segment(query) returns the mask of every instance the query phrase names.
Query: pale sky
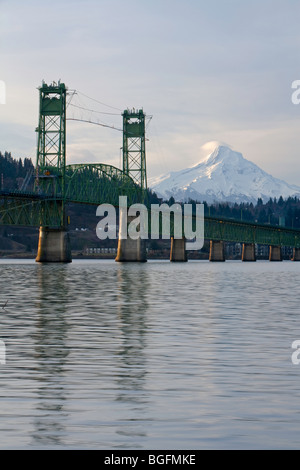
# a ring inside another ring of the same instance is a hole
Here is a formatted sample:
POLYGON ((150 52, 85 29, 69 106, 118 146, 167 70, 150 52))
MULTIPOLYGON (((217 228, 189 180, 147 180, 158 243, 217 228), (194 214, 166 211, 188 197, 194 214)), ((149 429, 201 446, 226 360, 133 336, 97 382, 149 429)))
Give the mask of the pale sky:
MULTIPOLYGON (((300 106, 292 103, 292 82, 300 78, 300 0, 290 0, 60 0, 45 1, 31 0, 0 0, 0 52, 1 56, 0 79, 6 83, 6 104, 0 104, 0 152, 11 151, 15 158, 31 157, 35 163, 36 147, 35 129, 38 122, 38 88, 44 79, 47 83, 61 79, 70 90, 78 90, 73 103, 95 110, 112 114, 97 115, 101 122, 122 128, 121 111, 129 107, 142 108, 151 119, 147 124, 147 168, 149 177, 195 165, 203 156, 203 145, 210 141, 222 141, 268 172, 293 184, 300 185, 300 106)), ((122 132, 94 125, 67 121, 67 157, 69 163, 98 162, 119 166, 122 132)), ((92 117, 77 108, 68 106, 68 117, 92 117)))

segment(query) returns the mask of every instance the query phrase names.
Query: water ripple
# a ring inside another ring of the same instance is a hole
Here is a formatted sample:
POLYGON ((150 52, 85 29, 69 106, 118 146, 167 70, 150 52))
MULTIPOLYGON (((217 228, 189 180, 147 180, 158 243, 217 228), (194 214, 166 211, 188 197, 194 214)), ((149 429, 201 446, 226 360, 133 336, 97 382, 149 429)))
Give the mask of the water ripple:
POLYGON ((285 262, 273 264, 266 262, 249 263, 233 262, 220 263, 194 262, 179 264, 163 262, 149 262, 145 264, 121 264, 110 261, 75 261, 69 265, 40 265, 30 261, 1 261, 0 300, 8 303, 5 309, 0 310, 0 338, 6 346, 6 364, 0 364, 0 432, 2 448, 104 448, 135 449, 270 448, 298 448, 297 432, 300 424, 300 394, 299 381, 300 367, 291 363, 291 343, 300 337, 299 305, 300 299, 298 263, 285 262))

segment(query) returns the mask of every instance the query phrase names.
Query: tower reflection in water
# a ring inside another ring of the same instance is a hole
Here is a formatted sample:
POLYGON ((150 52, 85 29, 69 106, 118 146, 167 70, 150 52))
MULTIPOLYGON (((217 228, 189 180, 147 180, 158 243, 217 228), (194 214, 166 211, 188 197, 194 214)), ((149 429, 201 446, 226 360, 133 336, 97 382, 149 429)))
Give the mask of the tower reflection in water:
POLYGON ((63 434, 66 415, 64 408, 67 398, 67 393, 64 382, 64 371, 69 352, 66 341, 68 328, 68 324, 66 319, 68 292, 66 265, 39 265, 37 271, 38 282, 36 331, 34 340, 37 371, 36 375, 37 385, 37 410, 32 436, 34 445, 59 445, 63 434))
POLYGON ((106 443, 106 447, 127 444, 133 441, 136 445, 147 432, 144 422, 149 416, 149 400, 146 383, 147 371, 147 359, 145 351, 147 344, 147 313, 148 307, 147 292, 148 274, 142 265, 131 264, 100 263, 99 264, 41 265, 38 270, 38 298, 35 335, 34 340, 35 352, 37 391, 35 427, 32 435, 34 444, 39 446, 80 445, 88 433, 90 446, 94 447, 106 443))
POLYGON ((145 350, 147 345, 147 312, 148 308, 147 289, 147 271, 144 264, 122 264, 118 266, 117 280, 118 298, 118 311, 119 327, 122 334, 122 341, 116 353, 119 361, 119 373, 116 379, 118 390, 116 400, 128 406, 128 414, 127 427, 120 428, 117 433, 122 435, 140 437, 146 435, 144 424, 139 431, 139 421, 141 424, 146 417, 148 407, 149 397, 146 389, 147 361, 145 350))

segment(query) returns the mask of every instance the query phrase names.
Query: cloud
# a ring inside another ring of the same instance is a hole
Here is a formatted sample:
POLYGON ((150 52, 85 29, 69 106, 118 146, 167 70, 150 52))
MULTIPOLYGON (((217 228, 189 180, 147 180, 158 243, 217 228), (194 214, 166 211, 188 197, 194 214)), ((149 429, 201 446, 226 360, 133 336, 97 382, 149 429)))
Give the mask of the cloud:
MULTIPOLYGON (((250 2, 214 0, 189 0, 188 5, 178 0, 154 0, 150 2, 114 0, 61 1, 55 0, 48 4, 34 0, 7 0, 0 3, 0 37, 2 64, 0 80, 4 80, 7 86, 7 104, 0 106, 1 146, 18 153, 16 157, 25 155, 35 144, 35 130, 38 116, 38 87, 44 78, 47 82, 60 79, 70 88, 80 90, 88 95, 122 110, 128 107, 143 107, 145 113, 154 116, 148 128, 149 140, 147 150, 148 174, 152 176, 195 164, 201 158, 202 145, 211 141, 224 141, 275 176, 280 177, 284 174, 291 183, 297 184, 299 140, 297 126, 300 108, 291 103, 291 82, 299 78, 297 62, 299 37, 298 21, 300 10, 300 4, 290 0, 254 0, 250 2)), ((120 135, 115 131, 98 132, 97 136, 85 126, 75 127, 68 123, 68 156, 77 162, 80 158, 119 161, 120 135)), ((102 116, 104 122, 111 123, 111 118, 102 116)), ((114 122, 122 123, 119 115, 114 122)))

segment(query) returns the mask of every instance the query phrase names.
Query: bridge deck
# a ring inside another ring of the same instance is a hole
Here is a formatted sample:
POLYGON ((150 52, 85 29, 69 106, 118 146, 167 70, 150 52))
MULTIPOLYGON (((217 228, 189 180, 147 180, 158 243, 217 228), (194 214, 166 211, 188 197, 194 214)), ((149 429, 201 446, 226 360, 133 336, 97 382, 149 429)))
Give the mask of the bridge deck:
MULTIPOLYGON (((0 225, 36 226, 45 225, 55 227, 61 226, 62 208, 61 210, 62 203, 75 202, 77 203, 98 205, 105 202, 102 195, 98 193, 98 200, 95 192, 92 200, 88 195, 85 201, 82 192, 81 195, 82 199, 80 200, 71 194, 63 201, 61 197, 57 196, 41 194, 34 192, 26 192, 16 191, 12 192, 4 191, 0 191, 0 225)), ((291 247, 300 248, 300 230, 291 228, 271 225, 266 225, 229 219, 222 219, 211 217, 205 217, 204 224, 204 238, 208 240, 220 241, 238 243, 252 243, 264 245, 290 246, 291 247)), ((114 195, 115 202, 119 193, 117 190, 114 195)))

